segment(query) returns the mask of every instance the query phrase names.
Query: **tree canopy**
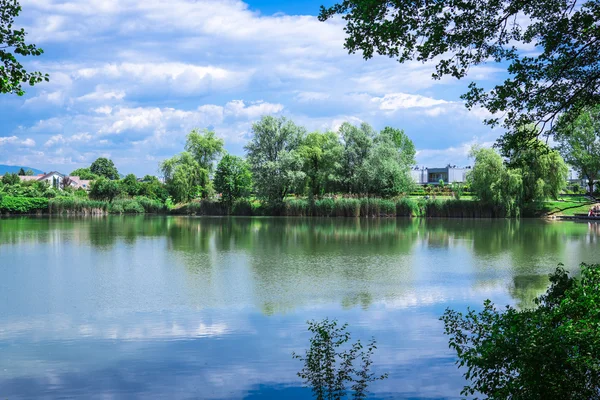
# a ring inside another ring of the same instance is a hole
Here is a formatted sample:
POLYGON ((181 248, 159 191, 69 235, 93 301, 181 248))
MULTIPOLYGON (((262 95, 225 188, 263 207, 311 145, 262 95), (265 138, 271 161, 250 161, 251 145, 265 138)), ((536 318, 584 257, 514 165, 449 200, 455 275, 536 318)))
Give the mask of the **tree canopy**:
POLYGON ((91 165, 89 169, 92 174, 112 180, 119 180, 119 173, 112 160, 102 157, 95 160, 91 165))
POLYGON ((216 136, 214 131, 205 129, 202 134, 196 128, 187 135, 186 139, 185 150, 191 154, 195 159, 200 167, 212 174, 214 167, 214 163, 223 152, 224 141, 216 136))
POLYGON ((79 168, 73 171, 68 175, 72 176, 76 176, 84 180, 93 180, 99 177, 95 174, 91 172, 90 168, 79 168))
POLYGON ((594 182, 600 178, 600 105, 595 107, 586 109, 574 120, 570 120, 561 118, 557 128, 557 133, 558 148, 565 161, 577 169, 583 179, 586 179, 590 193, 593 193, 594 182))
POLYGON ((600 104, 600 25, 598 21, 600 6, 599 1, 563 0, 543 0, 533 1, 511 0, 461 0, 443 1, 421 0, 343 0, 329 8, 321 7, 319 18, 324 21, 340 13, 345 21, 347 38, 344 45, 351 53, 360 52, 366 60, 377 53, 395 58, 401 63, 412 60, 437 62, 433 79, 451 76, 459 79, 467 77, 470 68, 491 61, 507 67, 508 77, 489 91, 471 82, 468 92, 462 96, 468 108, 482 106, 493 114, 485 121, 492 126, 502 124, 509 132, 498 142, 504 150, 537 143, 532 141, 541 131, 519 130, 520 126, 536 123, 542 132, 561 115, 573 120, 584 107, 600 104), (522 52, 533 47, 536 51, 522 52))
POLYGON ((249 167, 246 161, 240 157, 227 154, 219 161, 216 171, 214 181, 215 190, 222 194, 222 199, 229 207, 237 199, 249 196, 252 189, 252 175, 249 167))
POLYGON ((40 72, 27 72, 25 68, 18 60, 16 56, 38 56, 43 54, 43 50, 34 44, 26 44, 25 39, 26 33, 23 28, 17 30, 14 26, 14 20, 22 10, 18 0, 0 0, 0 93, 16 94, 21 96, 25 93, 22 87, 23 82, 32 86, 40 82, 49 80, 49 76, 40 72))
POLYGON ((298 187, 305 177, 302 171, 302 162, 298 150, 305 137, 305 129, 297 125, 283 117, 277 118, 270 116, 266 116, 252 125, 252 138, 246 147, 248 162, 253 174, 257 195, 273 203, 281 202, 293 189, 298 187))
POLYGON ((469 382, 461 393, 469 397, 481 395, 489 399, 552 400, 575 399, 600 399, 600 330, 597 325, 600 312, 600 265, 582 265, 580 279, 569 277, 566 271, 560 266, 550 278, 551 284, 546 293, 535 300, 535 308, 518 310, 509 306, 499 309, 487 299, 481 312, 469 309, 466 314, 448 309, 442 317, 449 340, 449 347, 456 351, 459 367, 466 368, 465 377, 469 382))

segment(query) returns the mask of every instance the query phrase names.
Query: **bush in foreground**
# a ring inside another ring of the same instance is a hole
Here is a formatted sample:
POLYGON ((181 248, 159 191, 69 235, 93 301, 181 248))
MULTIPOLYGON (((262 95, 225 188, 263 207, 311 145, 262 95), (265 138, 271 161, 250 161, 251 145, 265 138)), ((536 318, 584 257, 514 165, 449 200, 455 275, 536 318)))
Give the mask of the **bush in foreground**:
POLYGON ((569 277, 566 271, 560 267, 550 276, 551 285, 545 294, 535 300, 537 307, 533 309, 518 310, 512 307, 499 310, 487 299, 481 312, 470 310, 465 314, 448 309, 441 318, 445 326, 445 333, 450 336, 449 346, 457 352, 459 367, 466 367, 465 378, 471 382, 461 391, 464 396, 482 395, 491 399, 553 400, 572 399, 600 399, 600 264, 592 265, 581 264, 581 278, 569 277))
POLYGON ((376 342, 372 338, 365 347, 358 339, 355 343, 349 343, 351 339, 350 333, 346 331, 347 325, 338 326, 336 319, 331 321, 327 318, 322 321, 308 321, 308 329, 313 335, 310 340, 310 346, 303 357, 294 353, 293 357, 304 362, 304 367, 298 374, 312 390, 314 398, 318 400, 340 400, 347 397, 348 392, 352 393, 352 398, 356 400, 365 399, 368 393, 368 385, 372 382, 387 378, 387 374, 377 375, 371 372, 371 358, 376 348, 376 342), (361 365, 356 365, 358 359, 361 365))

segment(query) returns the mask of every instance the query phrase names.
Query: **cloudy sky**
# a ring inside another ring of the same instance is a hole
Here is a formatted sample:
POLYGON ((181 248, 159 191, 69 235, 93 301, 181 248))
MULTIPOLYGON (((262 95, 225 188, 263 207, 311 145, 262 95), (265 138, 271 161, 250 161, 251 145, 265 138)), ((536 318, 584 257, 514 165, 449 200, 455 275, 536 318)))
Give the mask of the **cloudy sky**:
POLYGON ((112 158, 122 173, 155 174, 160 161, 182 150, 186 134, 193 128, 212 128, 225 139, 227 151, 241 156, 249 137, 251 124, 264 114, 283 115, 311 130, 336 129, 343 121, 371 123, 377 130, 387 126, 403 128, 418 148, 418 165, 468 164, 467 151, 473 143, 491 144, 502 132, 481 124, 486 111, 467 111, 459 97, 472 79, 487 87, 504 78, 503 70, 493 65, 472 68, 468 79, 433 81, 430 76, 434 65, 417 63, 400 64, 384 56, 365 61, 360 54, 349 55, 343 47, 344 34, 342 20, 320 23, 316 17, 321 3, 332 4, 330 0, 249 0, 245 2, 236 0, 21 0, 23 11, 16 23, 29 33, 28 40, 46 50, 42 57, 22 59, 28 68, 50 73, 51 81, 26 90, 26 96, 0 95, 0 164, 24 165, 45 170, 55 169, 67 173, 78 167, 87 166, 100 155, 112 158))

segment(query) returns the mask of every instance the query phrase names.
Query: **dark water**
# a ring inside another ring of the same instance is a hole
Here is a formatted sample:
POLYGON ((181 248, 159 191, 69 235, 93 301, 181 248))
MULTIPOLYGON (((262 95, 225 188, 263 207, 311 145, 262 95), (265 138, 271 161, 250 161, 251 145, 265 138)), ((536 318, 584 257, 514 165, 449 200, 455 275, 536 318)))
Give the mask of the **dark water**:
POLYGON ((0 398, 103 398, 310 399, 310 393, 294 375, 302 365, 290 357, 293 351, 301 352, 309 341, 305 321, 329 316, 348 323, 355 338, 376 338, 380 344, 374 362, 378 372, 389 372, 389 378, 373 386, 372 398, 426 399, 457 398, 464 383, 437 320, 447 306, 462 310, 469 305, 477 307, 487 298, 502 304, 526 305, 547 286, 547 275, 560 261, 573 270, 579 262, 600 261, 599 224, 535 221, 435 220, 248 219, 129 217, 89 219, 0 219, 0 398))

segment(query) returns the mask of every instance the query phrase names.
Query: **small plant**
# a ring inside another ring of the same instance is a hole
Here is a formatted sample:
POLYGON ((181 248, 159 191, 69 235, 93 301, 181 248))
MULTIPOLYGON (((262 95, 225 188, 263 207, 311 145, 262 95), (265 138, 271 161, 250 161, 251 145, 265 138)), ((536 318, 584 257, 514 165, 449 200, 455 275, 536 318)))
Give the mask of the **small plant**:
POLYGON ((368 393, 368 383, 387 378, 388 374, 376 375, 370 371, 372 363, 371 358, 376 348, 376 341, 372 338, 365 347, 358 339, 355 343, 349 344, 352 335, 346 330, 347 324, 339 326, 336 320, 330 320, 326 318, 322 321, 308 321, 308 330, 313 333, 310 343, 310 347, 303 356, 293 353, 293 357, 304 362, 304 367, 298 374, 312 390, 313 395, 316 400, 340 400, 348 397, 350 393, 355 400, 365 399, 368 393), (355 366, 356 360, 360 360, 360 366, 355 366), (349 389, 347 385, 351 385, 349 389))

